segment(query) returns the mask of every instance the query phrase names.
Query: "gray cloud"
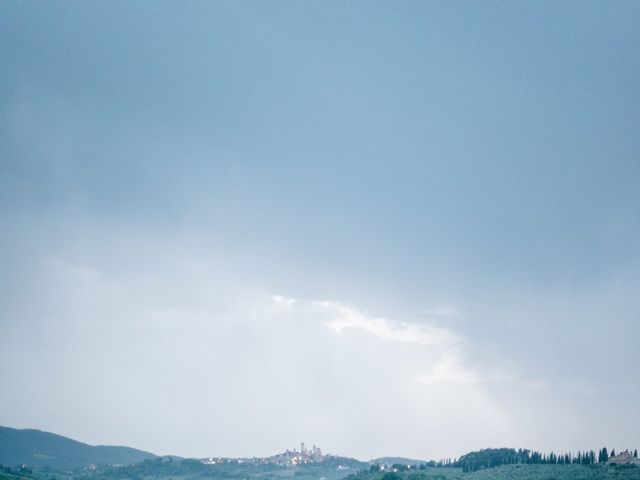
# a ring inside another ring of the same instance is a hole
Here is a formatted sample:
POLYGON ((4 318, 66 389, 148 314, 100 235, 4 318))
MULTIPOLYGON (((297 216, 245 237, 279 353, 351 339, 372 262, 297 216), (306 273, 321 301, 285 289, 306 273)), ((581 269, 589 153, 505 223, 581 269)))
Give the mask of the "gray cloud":
POLYGON ((488 6, 409 5, 399 8, 359 3, 200 3, 72 4, 0 3, 0 380, 13 388, 0 390, 0 424, 48 429, 95 443, 114 443, 185 455, 268 455, 306 440, 332 452, 368 457, 391 454, 419 457, 454 456, 472 448, 509 445, 556 451, 637 444, 638 350, 633 332, 640 312, 638 222, 637 54, 638 30, 626 6, 535 5, 526 11, 488 6))

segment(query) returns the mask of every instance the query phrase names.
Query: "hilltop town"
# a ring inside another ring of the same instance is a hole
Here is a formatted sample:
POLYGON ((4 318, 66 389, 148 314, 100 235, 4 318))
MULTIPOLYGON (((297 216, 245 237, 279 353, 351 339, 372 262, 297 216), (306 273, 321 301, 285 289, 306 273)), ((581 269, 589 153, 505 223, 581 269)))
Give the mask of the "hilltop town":
POLYGON ((303 441, 300 445, 300 450, 293 449, 268 457, 237 458, 219 457, 206 458, 201 460, 203 464, 211 465, 229 463, 246 463, 260 465, 294 466, 299 465, 319 463, 323 462, 330 458, 337 458, 330 455, 323 455, 322 450, 315 445, 308 449, 303 441))

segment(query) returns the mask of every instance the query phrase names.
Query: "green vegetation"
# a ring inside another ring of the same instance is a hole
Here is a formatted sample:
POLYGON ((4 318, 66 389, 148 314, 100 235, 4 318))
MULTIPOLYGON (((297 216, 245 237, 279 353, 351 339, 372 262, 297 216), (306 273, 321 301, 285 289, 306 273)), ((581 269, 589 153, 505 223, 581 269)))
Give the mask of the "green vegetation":
POLYGON ((388 471, 368 472, 349 476, 346 480, 615 480, 640 480, 640 467, 629 465, 622 466, 565 464, 511 464, 464 473, 461 468, 453 467, 427 467, 423 469, 416 468, 403 471, 388 471))
MULTIPOLYGON (((248 459, 216 458, 205 462, 195 459, 183 459, 176 457, 156 457, 149 453, 124 447, 93 447, 61 436, 34 430, 17 430, 0 427, 0 465, 0 480, 640 480, 640 467, 630 464, 610 465, 615 450, 588 451, 558 454, 508 448, 486 449, 467 453, 459 458, 425 462, 397 457, 385 457, 366 463, 350 458, 331 456, 321 456, 315 459, 297 456, 277 455, 273 457, 248 459)), ((632 454, 627 451, 623 454, 629 462, 638 456, 636 449, 632 454)))
POLYGON ((21 467, 15 468, 7 467, 0 465, 0 480, 34 480, 36 477, 31 469, 26 467, 21 467))
POLYGON ((271 480, 321 480, 539 480, 640 480, 640 467, 629 465, 612 466, 604 464, 539 464, 516 463, 480 468, 474 471, 466 471, 454 462, 442 462, 442 466, 429 466, 425 463, 414 466, 399 463, 387 468, 376 465, 365 468, 365 464, 352 460, 353 464, 348 465, 348 459, 333 459, 322 463, 284 466, 274 464, 249 461, 230 460, 213 465, 203 464, 199 460, 164 457, 125 466, 111 466, 93 467, 67 472, 55 472, 47 468, 34 470, 24 467, 0 467, 0 480, 271 480))
POLYGON ((4 477, 0 480, 286 480, 482 480, 640 480, 640 467, 629 465, 612 466, 605 464, 584 465, 575 463, 569 464, 508 464, 465 472, 462 467, 454 466, 455 462, 443 462, 443 466, 429 466, 425 463, 414 466, 399 463, 386 468, 376 465, 369 466, 357 461, 351 466, 345 465, 345 458, 321 463, 285 466, 251 461, 229 460, 212 465, 202 463, 198 460, 164 457, 126 466, 86 468, 75 472, 59 473, 38 471, 36 475, 26 472, 21 476, 15 471, 11 477, 4 477))
MULTIPOLYGON (((545 454, 539 452, 520 449, 516 450, 511 448, 501 448, 499 449, 486 449, 469 453, 461 457, 452 465, 462 468, 464 472, 474 471, 485 468, 489 468, 503 465, 520 464, 542 464, 559 465, 567 464, 592 465, 596 463, 596 456, 593 450, 584 452, 557 454, 553 453, 545 454)), ((605 447, 600 451, 599 458, 599 463, 606 463, 608 458, 605 447)))
POLYGON ((323 477, 327 480, 338 480, 365 467, 367 465, 352 459, 332 458, 320 463, 282 466, 271 463, 262 463, 250 461, 230 460, 215 464, 204 464, 198 460, 192 459, 178 459, 167 457, 163 457, 128 466, 87 469, 75 473, 65 480, 204 480, 212 479, 245 480, 259 480, 293 478, 297 480, 317 480, 323 477))
POLYGON ((127 447, 107 446, 92 446, 52 433, 27 429, 22 430, 5 427, 0 427, 0 465, 28 465, 34 467, 48 467, 59 470, 69 470, 82 467, 91 464, 126 464, 138 462, 155 457, 153 454, 127 447))

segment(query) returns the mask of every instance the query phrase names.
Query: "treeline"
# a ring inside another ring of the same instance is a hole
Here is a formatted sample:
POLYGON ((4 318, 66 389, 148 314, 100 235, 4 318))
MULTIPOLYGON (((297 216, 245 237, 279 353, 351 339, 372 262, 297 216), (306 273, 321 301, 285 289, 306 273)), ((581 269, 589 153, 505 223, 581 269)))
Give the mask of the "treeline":
POLYGON ((33 471, 29 468, 25 466, 16 467, 12 467, 0 465, 0 480, 31 480, 34 478, 33 471))
MULTIPOLYGON (((468 453, 457 459, 445 459, 438 461, 431 461, 411 466, 404 464, 393 464, 390 469, 377 464, 370 466, 369 473, 384 472, 401 472, 409 470, 423 470, 429 467, 449 467, 460 468, 465 472, 471 472, 487 468, 497 467, 502 465, 521 464, 531 465, 536 464, 575 464, 584 465, 603 464, 608 462, 610 458, 616 456, 615 449, 610 452, 605 447, 596 452, 592 450, 572 453, 557 454, 553 452, 547 453, 525 449, 501 448, 490 448, 468 453)), ((635 449, 633 456, 638 458, 638 453, 635 449)))
MULTIPOLYGON (((525 449, 499 448, 501 449, 486 449, 465 454, 456 461, 444 463, 448 466, 460 467, 465 472, 511 464, 571 464, 592 465, 596 463, 604 463, 608 462, 609 458, 615 456, 615 449, 609 454, 605 446, 597 454, 592 450, 583 452, 579 451, 575 454, 571 453, 557 454, 553 452, 546 454, 536 451, 532 451, 525 449)), ((637 450, 634 450, 634 456, 637 457, 637 450)))

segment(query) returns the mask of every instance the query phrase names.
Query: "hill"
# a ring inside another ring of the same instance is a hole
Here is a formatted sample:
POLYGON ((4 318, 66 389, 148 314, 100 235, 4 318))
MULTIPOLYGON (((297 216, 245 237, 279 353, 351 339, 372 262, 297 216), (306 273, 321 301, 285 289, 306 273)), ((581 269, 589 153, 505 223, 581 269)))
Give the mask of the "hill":
POLYGON ((424 460, 419 460, 402 457, 397 457, 387 456, 385 457, 381 457, 369 460, 368 463, 371 464, 385 465, 390 466, 395 464, 404 465, 419 465, 423 463, 428 463, 424 460))
POLYGON ((621 466, 597 465, 586 465, 568 464, 562 465, 518 464, 516 465, 503 465, 465 473, 462 468, 446 467, 429 467, 419 470, 413 469, 408 471, 398 472, 389 471, 385 472, 366 472, 349 476, 344 480, 640 480, 640 467, 629 465, 621 466))
POLYGON ((82 467, 93 464, 97 465, 106 464, 130 464, 157 457, 151 453, 127 447, 117 446, 94 446, 83 443, 52 433, 29 429, 16 429, 5 427, 0 427, 0 465, 27 465, 37 467, 48 467, 58 470, 67 470, 82 467))
MULTIPOLYGON (((168 457, 162 457, 122 467, 100 467, 80 471, 72 477, 64 480, 288 480, 318 480, 322 478, 326 480, 341 480, 348 475, 359 472, 368 465, 356 460, 342 457, 329 456, 322 461, 313 463, 283 464, 270 462, 269 458, 255 459, 221 458, 215 459, 215 463, 205 463, 201 460, 195 459, 176 459, 168 457)), ((52 480, 47 477, 38 480, 52 480)))

